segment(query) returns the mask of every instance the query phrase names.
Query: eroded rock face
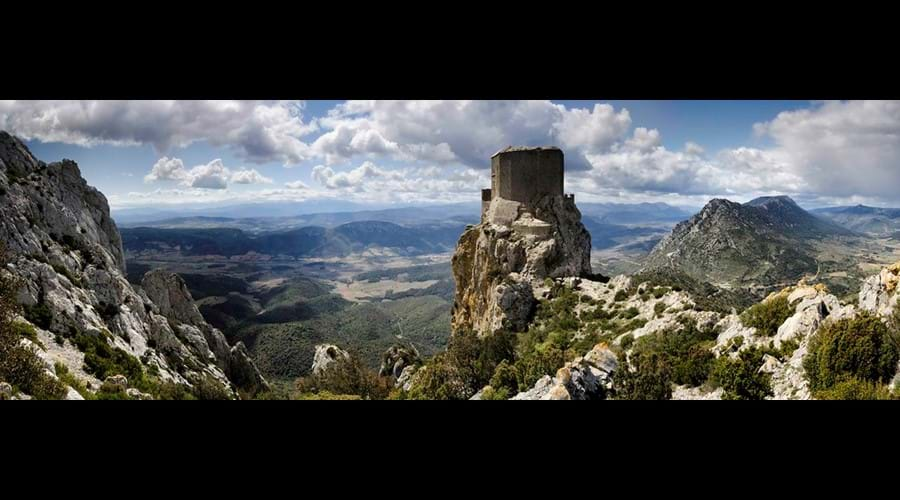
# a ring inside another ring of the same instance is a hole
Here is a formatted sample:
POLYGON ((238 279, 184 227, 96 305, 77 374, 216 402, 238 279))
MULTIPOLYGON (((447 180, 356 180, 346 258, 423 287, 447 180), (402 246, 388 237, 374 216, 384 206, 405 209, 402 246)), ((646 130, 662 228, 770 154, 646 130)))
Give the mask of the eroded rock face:
POLYGON ((547 278, 591 276, 590 253, 590 236, 580 221, 581 216, 572 199, 561 196, 546 196, 530 207, 498 197, 493 200, 483 222, 469 229, 461 236, 452 263, 456 292, 452 320, 453 330, 473 330, 483 337, 503 328, 515 331, 523 331, 532 318, 536 301, 533 290, 547 278))
POLYGON ((313 363, 311 367, 311 373, 315 376, 322 374, 328 367, 340 359, 349 359, 350 355, 345 351, 337 346, 332 344, 321 344, 316 346, 313 363))
POLYGON ((870 277, 865 280, 861 288, 859 296, 859 305, 860 309, 870 311, 882 316, 890 316, 897 304, 900 294, 897 293, 900 282, 900 261, 891 266, 885 268, 878 274, 870 277))
MULTIPOLYGON (((138 359, 164 382, 192 385, 201 380, 215 380, 229 393, 231 384, 226 374, 242 363, 231 351, 221 334, 207 325, 187 293, 157 293, 155 286, 166 290, 170 283, 150 281, 153 295, 162 302, 157 304, 142 290, 131 285, 125 277, 125 261, 121 237, 110 215, 106 198, 83 179, 77 164, 68 160, 47 164, 36 159, 22 142, 0 131, 0 239, 5 245, 11 261, 3 271, 22 279, 17 299, 27 309, 34 306, 45 311, 36 327, 45 345, 44 358, 52 350, 54 362, 62 362, 74 374, 91 383, 90 377, 82 377, 81 356, 72 340, 78 335, 102 336, 113 346, 138 359), (51 344, 57 338, 65 339, 61 345, 51 344)), ((25 319, 36 317, 26 311, 25 319)), ((265 385, 260 376, 256 381, 265 385)))
POLYGON ((243 343, 239 342, 233 347, 229 346, 223 333, 206 322, 195 303, 184 280, 176 274, 160 269, 147 272, 142 281, 142 287, 149 299, 159 308, 159 312, 174 326, 174 334, 192 349, 194 354, 219 368, 234 385, 243 390, 254 394, 269 389, 269 385, 250 358, 243 343))
POLYGON ((421 364, 422 361, 418 351, 412 344, 406 345, 397 345, 390 347, 382 356, 382 360, 379 372, 379 376, 391 376, 398 380, 406 369, 421 364))

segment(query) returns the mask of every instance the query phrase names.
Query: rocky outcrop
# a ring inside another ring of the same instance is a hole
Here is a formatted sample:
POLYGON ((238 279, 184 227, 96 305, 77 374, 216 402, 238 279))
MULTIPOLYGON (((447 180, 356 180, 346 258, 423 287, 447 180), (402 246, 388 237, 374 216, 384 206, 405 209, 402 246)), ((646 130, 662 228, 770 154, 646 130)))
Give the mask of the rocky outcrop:
POLYGON ((859 296, 859 306, 861 309, 873 312, 881 316, 890 316, 897 304, 900 294, 897 293, 900 282, 900 262, 885 268, 878 274, 870 277, 865 280, 861 288, 859 296))
POLYGON ((590 255, 590 236, 580 221, 581 216, 571 197, 547 195, 531 206, 499 198, 493 199, 482 223, 467 229, 460 239, 452 263, 453 274, 456 282, 456 293, 452 317, 453 331, 470 330, 484 336, 503 328, 515 331, 523 331, 530 321, 536 304, 534 288, 541 285, 544 279, 571 276, 591 276, 590 255))
POLYGON ((411 344, 405 345, 396 345, 391 347, 383 354, 379 374, 381 376, 391 376, 398 380, 406 369, 422 364, 422 360, 417 349, 411 344))
POLYGON ((166 318, 176 336, 185 343, 196 357, 214 363, 236 387, 252 394, 267 391, 270 386, 251 360, 243 343, 239 341, 234 347, 230 346, 221 332, 206 322, 193 299, 184 280, 176 274, 158 269, 147 273, 142 280, 142 288, 153 303, 159 308, 159 312, 166 318))
POLYGON ((335 345, 331 344, 321 344, 315 346, 315 351, 313 363, 311 367, 311 372, 313 376, 321 375, 329 366, 341 359, 348 360, 350 357, 349 353, 335 345))
POLYGON ((567 363, 559 369, 554 377, 546 376, 540 379, 532 389, 518 394, 510 399, 517 400, 599 400, 606 399, 608 393, 612 388, 613 375, 618 366, 617 356, 604 343, 596 346, 586 355, 567 363))
POLYGON ((125 261, 121 237, 110 215, 106 198, 82 178, 77 164, 69 160, 47 164, 36 159, 22 142, 0 131, 0 238, 11 260, 3 271, 18 277, 22 283, 17 299, 25 308, 24 318, 34 325, 43 344, 39 356, 64 364, 76 376, 97 387, 100 383, 82 370, 82 357, 74 341, 81 336, 99 337, 112 346, 137 359, 162 381, 192 386, 199 382, 216 381, 226 393, 231 393, 232 382, 227 373, 240 373, 256 385, 265 387, 264 379, 254 376, 239 346, 234 354, 222 335, 206 324, 187 293, 169 289, 175 278, 157 275, 147 283, 158 304, 141 288, 132 286, 125 277, 125 261))

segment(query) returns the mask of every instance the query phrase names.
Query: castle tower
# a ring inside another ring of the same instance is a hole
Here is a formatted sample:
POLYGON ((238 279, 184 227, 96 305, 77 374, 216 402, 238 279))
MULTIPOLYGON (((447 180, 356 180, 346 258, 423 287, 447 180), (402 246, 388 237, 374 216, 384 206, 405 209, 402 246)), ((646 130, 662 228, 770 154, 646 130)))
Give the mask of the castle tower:
POLYGON ((525 147, 519 146, 503 149, 491 157, 491 188, 482 191, 482 217, 486 213, 492 200, 499 198, 520 203, 526 208, 545 195, 564 196, 564 154, 558 147, 525 147))
POLYGON ((564 156, 562 151, 555 147, 509 147, 493 155, 491 159, 492 181, 492 196, 522 203, 527 205, 544 195, 563 195, 564 169, 564 156))

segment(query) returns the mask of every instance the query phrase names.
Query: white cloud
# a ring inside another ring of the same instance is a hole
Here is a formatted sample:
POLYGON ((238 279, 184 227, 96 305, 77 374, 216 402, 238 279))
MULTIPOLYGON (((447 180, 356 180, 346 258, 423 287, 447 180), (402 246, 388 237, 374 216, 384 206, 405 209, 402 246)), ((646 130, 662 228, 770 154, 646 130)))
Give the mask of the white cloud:
POLYGON ((615 111, 611 105, 599 104, 592 109, 571 109, 546 101, 349 101, 338 106, 318 122, 329 130, 312 144, 313 154, 323 157, 327 166, 347 161, 357 156, 374 157, 388 157, 400 160, 415 160, 439 163, 457 162, 469 167, 487 168, 491 154, 509 145, 563 145, 571 150, 566 152, 576 159, 586 152, 597 152, 609 147, 626 134, 632 120, 627 110, 615 111))
POLYGON ((628 131, 631 125, 631 119, 628 110, 623 110, 617 113, 611 105, 605 104, 595 104, 593 110, 581 109, 561 110, 561 119, 552 125, 556 131, 563 145, 572 148, 579 148, 591 151, 599 151, 607 148, 622 138, 628 131))
POLYGON ((755 132, 771 137, 776 145, 772 150, 778 152, 794 173, 804 179, 812 191, 821 195, 842 197, 859 196, 880 197, 897 200, 897 188, 900 182, 900 101, 850 101, 819 103, 807 109, 782 112, 772 121, 754 125, 755 132))
POLYGON ((661 146, 661 141, 659 131, 655 129, 649 130, 643 127, 637 127, 633 133, 633 137, 627 140, 625 145, 643 151, 649 151, 661 146))
POLYGON ((292 190, 309 190, 309 186, 302 181, 294 181, 285 183, 285 187, 292 190))
POLYGON ((242 169, 231 174, 231 182, 238 184, 272 184, 273 180, 260 174, 256 169, 242 169))
POLYGON ((701 156, 705 154, 705 149, 697 143, 689 141, 685 143, 684 150, 686 154, 697 156, 701 156))
POLYGON ((273 181, 259 173, 256 169, 241 169, 233 172, 225 166, 221 159, 216 159, 206 164, 196 166, 190 169, 186 169, 181 159, 164 157, 155 163, 151 170, 144 178, 146 183, 152 183, 162 181, 179 181, 181 185, 204 189, 226 189, 229 182, 240 184, 271 184, 273 181))
POLYGON ((182 159, 174 158, 162 157, 155 163, 150 172, 144 178, 145 182, 153 182, 165 180, 177 180, 182 181, 188 178, 189 175, 185 169, 182 159))
POLYGON ((254 163, 276 161, 292 165, 308 158, 309 146, 302 138, 317 130, 316 124, 304 123, 302 115, 303 102, 227 101, 124 101, 102 100, 98 101, 0 101, 0 127, 25 139, 90 146, 101 144, 124 145, 152 144, 159 153, 165 153, 176 147, 184 147, 198 141, 205 141, 213 145, 232 148, 242 157, 254 163))

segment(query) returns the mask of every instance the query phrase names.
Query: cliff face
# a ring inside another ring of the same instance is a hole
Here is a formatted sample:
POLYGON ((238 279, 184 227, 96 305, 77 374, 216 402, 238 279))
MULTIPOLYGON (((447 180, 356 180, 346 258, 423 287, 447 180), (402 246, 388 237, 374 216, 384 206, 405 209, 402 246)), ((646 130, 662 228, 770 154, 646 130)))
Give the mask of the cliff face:
POLYGON ((191 386, 212 381, 232 395, 235 387, 252 392, 266 386, 265 382, 247 358, 242 345, 230 349, 221 333, 205 323, 179 277, 159 271, 144 279, 145 290, 131 286, 125 277, 125 262, 121 237, 110 215, 107 201, 99 191, 87 185, 75 163, 69 160, 48 164, 37 160, 20 140, 0 131, 0 240, 5 244, 10 261, 5 270, 21 279, 22 285, 17 299, 25 308, 25 319, 34 324, 44 347, 40 353, 50 367, 57 362, 65 364, 73 374, 93 385, 101 382, 83 369, 84 354, 78 351, 75 340, 84 336, 99 337, 140 361, 149 373, 158 373, 159 380, 191 386))
POLYGON ((502 328, 518 332, 526 329, 532 317, 536 301, 533 290, 541 287, 545 278, 591 275, 590 256, 590 236, 580 221, 581 215, 572 199, 564 196, 545 196, 531 207, 499 198, 493 200, 482 222, 466 230, 461 237, 452 262, 452 269, 456 284, 456 293, 452 316, 452 330, 472 330, 483 336, 502 328))

